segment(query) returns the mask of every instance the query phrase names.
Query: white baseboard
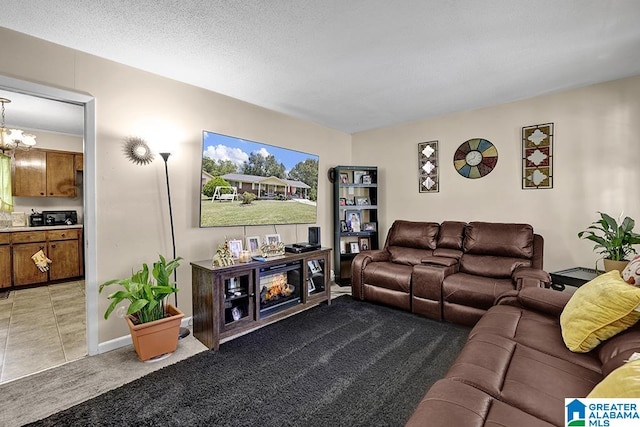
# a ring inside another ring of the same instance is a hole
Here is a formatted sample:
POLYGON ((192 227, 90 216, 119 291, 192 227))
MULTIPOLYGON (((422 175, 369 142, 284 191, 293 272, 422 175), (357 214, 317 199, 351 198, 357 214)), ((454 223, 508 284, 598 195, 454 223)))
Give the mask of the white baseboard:
MULTIPOLYGON (((132 340, 130 335, 126 335, 105 342, 99 343, 98 348, 98 354, 107 352, 130 345, 132 345, 132 340)), ((192 319, 191 315, 190 317, 184 317, 181 321, 181 327, 187 328, 190 326, 192 319)))

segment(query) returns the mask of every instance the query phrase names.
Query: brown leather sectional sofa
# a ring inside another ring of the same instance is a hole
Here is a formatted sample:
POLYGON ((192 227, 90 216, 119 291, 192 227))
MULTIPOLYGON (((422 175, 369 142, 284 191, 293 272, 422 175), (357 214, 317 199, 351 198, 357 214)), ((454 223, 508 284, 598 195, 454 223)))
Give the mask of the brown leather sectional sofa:
POLYGON ((445 320, 473 326, 494 303, 495 299, 505 292, 527 286, 544 286, 550 282, 550 276, 543 270, 543 238, 535 233, 530 225, 518 224, 475 222, 470 223, 446 221, 441 224, 433 222, 415 222, 400 220, 393 222, 383 249, 363 252, 354 258, 351 273, 353 297, 396 307, 439 320, 445 320))
POLYGON ((568 350, 562 339, 559 317, 571 294, 542 288, 526 287, 519 291, 513 291, 502 296, 494 307, 490 308, 470 332, 468 341, 446 375, 431 387, 408 422, 406 426, 493 426, 544 427, 565 425, 564 408, 566 397, 585 397, 604 377, 623 364, 635 352, 640 352, 640 323, 610 339, 587 353, 575 353, 568 350))

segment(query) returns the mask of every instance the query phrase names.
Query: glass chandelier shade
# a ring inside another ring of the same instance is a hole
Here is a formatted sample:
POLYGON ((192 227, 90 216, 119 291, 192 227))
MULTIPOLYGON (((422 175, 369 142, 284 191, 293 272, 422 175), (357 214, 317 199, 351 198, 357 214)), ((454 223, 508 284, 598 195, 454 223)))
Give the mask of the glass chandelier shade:
POLYGON ((4 98, 0 98, 1 110, 0 135, 0 152, 12 151, 18 149, 27 150, 36 145, 36 139, 35 135, 29 134, 19 129, 7 129, 5 122, 5 104, 11 103, 11 100, 4 98))

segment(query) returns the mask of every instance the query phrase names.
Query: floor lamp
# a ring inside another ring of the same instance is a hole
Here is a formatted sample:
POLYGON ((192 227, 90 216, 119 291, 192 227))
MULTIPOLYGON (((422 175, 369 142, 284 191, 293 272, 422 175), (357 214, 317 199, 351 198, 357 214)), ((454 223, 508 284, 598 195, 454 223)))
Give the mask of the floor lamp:
MULTIPOLYGON (((172 208, 170 188, 168 170, 168 159, 171 153, 165 152, 160 153, 164 161, 165 166, 165 170, 167 189, 169 212, 171 231, 172 246, 173 252, 173 258, 171 259, 176 259, 176 252, 175 235, 173 217, 172 212, 172 208)), ((187 337, 190 333, 189 329, 182 327, 181 326, 179 334, 179 339, 187 337)), ((174 287, 177 282, 177 269, 174 269, 174 287)), ((178 302, 177 293, 174 293, 175 303, 176 307, 178 307, 178 302)))

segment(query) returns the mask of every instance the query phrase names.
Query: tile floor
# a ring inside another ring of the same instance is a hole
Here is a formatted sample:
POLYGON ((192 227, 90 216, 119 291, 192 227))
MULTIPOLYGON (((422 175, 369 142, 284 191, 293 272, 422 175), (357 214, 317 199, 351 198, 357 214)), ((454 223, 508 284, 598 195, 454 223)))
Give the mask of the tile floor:
POLYGON ((75 281, 40 287, 11 291, 8 298, 0 300, 0 383, 8 381, 81 358, 86 355, 86 323, 84 281, 75 281))

